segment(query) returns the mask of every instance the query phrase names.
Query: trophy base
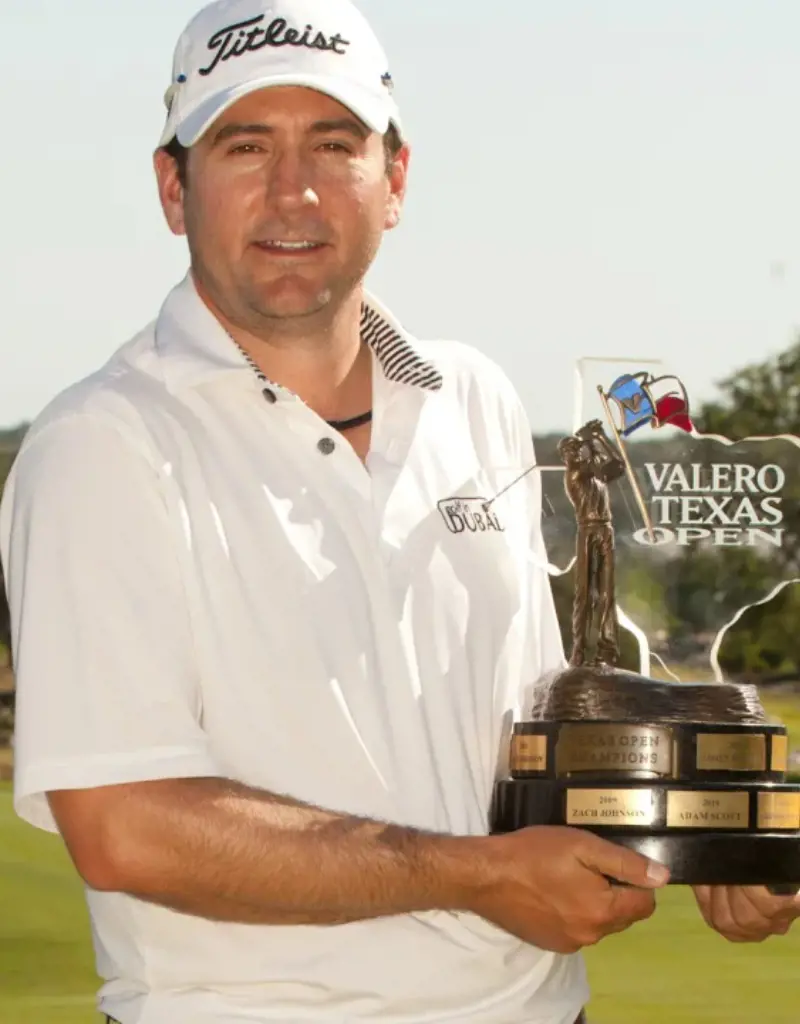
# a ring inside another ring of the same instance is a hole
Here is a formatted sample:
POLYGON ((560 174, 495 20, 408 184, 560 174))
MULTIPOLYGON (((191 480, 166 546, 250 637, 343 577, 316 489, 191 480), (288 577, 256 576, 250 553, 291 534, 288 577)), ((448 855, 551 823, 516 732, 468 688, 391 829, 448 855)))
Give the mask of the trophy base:
POLYGON ((496 834, 538 825, 578 827, 642 854, 669 867, 672 885, 764 885, 775 891, 795 892, 800 886, 800 786, 773 783, 663 784, 579 782, 572 780, 505 780, 496 785, 492 830, 496 834))
POLYGON ((794 894, 800 887, 800 836, 784 833, 740 833, 702 832, 692 835, 668 833, 645 835, 626 833, 604 833, 600 830, 592 830, 613 842, 632 850, 664 865, 670 870, 670 885, 741 885, 769 887, 774 893, 794 894))

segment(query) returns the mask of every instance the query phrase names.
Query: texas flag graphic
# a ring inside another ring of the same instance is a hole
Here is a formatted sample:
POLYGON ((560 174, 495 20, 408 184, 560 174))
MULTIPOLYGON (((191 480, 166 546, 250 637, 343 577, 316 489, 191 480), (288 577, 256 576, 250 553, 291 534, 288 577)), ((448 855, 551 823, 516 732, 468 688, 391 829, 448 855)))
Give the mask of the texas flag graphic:
POLYGON ((635 374, 625 374, 616 379, 604 396, 616 409, 619 416, 618 430, 622 437, 628 437, 643 426, 650 424, 653 429, 670 426, 692 434, 694 427, 690 416, 688 396, 682 383, 677 377, 667 376, 655 378, 645 372, 635 374))
POLYGON ((679 428, 687 433, 692 433, 694 428, 689 413, 688 401, 682 396, 675 393, 669 393, 656 400, 656 422, 653 426, 663 426, 668 425, 679 428))

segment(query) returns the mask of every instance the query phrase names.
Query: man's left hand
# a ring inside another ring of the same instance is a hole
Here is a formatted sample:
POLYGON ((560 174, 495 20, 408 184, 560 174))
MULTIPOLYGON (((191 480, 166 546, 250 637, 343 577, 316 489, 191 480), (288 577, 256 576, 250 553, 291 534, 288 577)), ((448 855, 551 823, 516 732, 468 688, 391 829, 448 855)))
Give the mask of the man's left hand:
POLYGON ((774 935, 785 935, 796 918, 800 916, 800 896, 774 896, 765 887, 719 886, 697 886, 694 891, 701 912, 708 925, 732 942, 760 942, 774 935))

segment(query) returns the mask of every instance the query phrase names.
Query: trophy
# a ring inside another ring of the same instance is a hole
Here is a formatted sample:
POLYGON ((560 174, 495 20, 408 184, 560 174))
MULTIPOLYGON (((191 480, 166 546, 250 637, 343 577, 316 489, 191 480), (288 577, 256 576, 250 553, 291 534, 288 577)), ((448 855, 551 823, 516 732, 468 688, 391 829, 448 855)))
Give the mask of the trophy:
POLYGON ((587 360, 579 368, 578 427, 541 458, 534 472, 541 492, 542 531, 552 585, 570 582, 569 602, 557 600, 563 632, 569 636, 567 667, 536 685, 534 698, 510 736, 508 776, 495 784, 492 831, 505 832, 532 825, 563 825, 588 829, 668 866, 673 884, 740 884, 769 886, 774 892, 795 892, 800 886, 800 786, 786 782, 789 754, 787 728, 767 715, 754 679, 789 663, 800 641, 792 606, 795 568, 788 528, 799 511, 800 440, 791 436, 732 439, 697 431, 683 382, 660 366, 622 372, 609 361, 596 360, 590 367, 605 381, 587 389, 587 360), (622 665, 623 630, 627 645, 628 666, 622 665))

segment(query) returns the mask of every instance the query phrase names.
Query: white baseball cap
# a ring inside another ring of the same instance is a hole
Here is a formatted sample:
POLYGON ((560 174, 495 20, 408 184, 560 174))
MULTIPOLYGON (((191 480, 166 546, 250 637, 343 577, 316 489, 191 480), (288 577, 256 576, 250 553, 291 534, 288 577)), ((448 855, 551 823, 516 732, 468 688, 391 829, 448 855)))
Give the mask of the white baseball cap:
POLYGON ((341 102, 372 130, 384 135, 391 124, 402 130, 385 52, 363 15, 349 0, 216 0, 198 13, 186 27, 177 44, 174 56, 172 82, 164 98, 169 114, 159 145, 164 146, 176 137, 183 146, 191 147, 220 115, 241 97, 266 87, 295 85, 312 88, 341 102))

